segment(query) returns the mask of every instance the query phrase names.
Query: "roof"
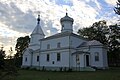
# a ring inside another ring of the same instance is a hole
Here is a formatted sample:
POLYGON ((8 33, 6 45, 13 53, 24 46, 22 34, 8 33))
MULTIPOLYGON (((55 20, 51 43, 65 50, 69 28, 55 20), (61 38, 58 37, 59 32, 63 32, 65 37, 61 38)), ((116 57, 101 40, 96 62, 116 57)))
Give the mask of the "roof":
POLYGON ((94 46, 98 46, 103 45, 103 44, 96 40, 91 40, 93 41, 84 42, 77 47, 77 48, 81 47, 94 46))
POLYGON ((32 54, 33 50, 29 48, 25 48, 27 49, 23 50, 23 54, 27 51, 29 51, 30 54, 31 52, 32 54))
POLYGON ((40 25, 38 23, 37 25, 33 31, 31 35, 36 34, 44 35, 43 30, 42 30, 40 25))
POLYGON ((38 15, 37 21, 37 25, 33 31, 31 35, 38 34, 45 36, 43 31, 40 25, 40 15, 38 15))
POLYGON ((61 22, 65 21, 69 21, 73 22, 74 21, 73 18, 69 17, 67 12, 65 16, 66 17, 61 18, 60 21, 61 22))
POLYGON ((68 31, 64 32, 62 32, 48 37, 41 39, 42 40, 46 40, 58 38, 68 36, 73 36, 81 39, 88 40, 84 38, 79 35, 76 34, 68 31))
POLYGON ((81 51, 77 51, 73 53, 72 52, 72 56, 74 54, 89 54, 89 52, 81 51))

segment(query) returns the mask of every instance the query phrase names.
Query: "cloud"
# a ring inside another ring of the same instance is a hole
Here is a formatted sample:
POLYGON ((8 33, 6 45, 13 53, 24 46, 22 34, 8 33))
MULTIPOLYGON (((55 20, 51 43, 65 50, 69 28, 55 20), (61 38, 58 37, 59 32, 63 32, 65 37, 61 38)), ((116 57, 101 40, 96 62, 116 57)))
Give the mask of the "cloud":
POLYGON ((65 16, 66 11, 66 7, 67 9, 68 15, 74 19, 74 30, 75 34, 77 32, 79 28, 87 27, 91 25, 95 22, 101 19, 111 20, 112 22, 112 19, 117 19, 117 17, 112 17, 114 16, 113 5, 116 4, 116 1, 114 0, 76 0, 0 0, 0 38, 0 42, 6 46, 9 45, 7 46, 15 45, 14 41, 19 37, 31 34, 36 25, 37 21, 36 20, 37 16, 37 12, 40 11, 41 15, 41 26, 46 36, 48 36, 54 34, 55 34, 61 31, 61 28, 60 19, 65 16))
POLYGON ((32 28, 34 23, 32 22, 36 20, 35 19, 33 15, 32 16, 32 12, 29 11, 28 13, 23 13, 14 3, 10 3, 9 6, 6 4, 0 3, 1 8, 2 7, 0 11, 1 13, 0 17, 1 17, 0 21, 10 29, 11 29, 21 32, 27 32, 31 31, 28 29, 31 29, 31 26, 32 28), (31 23, 33 24, 30 24, 31 23))
MULTIPOLYGON (((74 30, 75 32, 80 28, 87 27, 92 24, 92 23, 96 21, 96 16, 99 15, 98 11, 95 9, 97 8, 95 8, 91 5, 90 5, 83 0, 81 1, 77 0, 73 0, 73 4, 74 3, 72 7, 72 10, 74 10, 72 14, 70 15, 74 14, 76 15, 73 15, 73 17, 75 21, 74 26, 75 26, 74 30)), ((96 4, 95 2, 94 4, 96 4)))
POLYGON ((116 5, 117 0, 105 0, 106 2, 107 3, 114 6, 116 5))

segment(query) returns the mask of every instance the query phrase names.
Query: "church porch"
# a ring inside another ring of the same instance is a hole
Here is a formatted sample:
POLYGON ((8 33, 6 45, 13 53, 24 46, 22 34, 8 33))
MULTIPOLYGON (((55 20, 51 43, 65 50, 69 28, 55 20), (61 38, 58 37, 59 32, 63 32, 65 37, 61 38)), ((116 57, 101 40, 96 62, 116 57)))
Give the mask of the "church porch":
POLYGON ((73 58, 72 67, 73 71, 95 71, 95 69, 91 68, 90 65, 91 61, 90 63, 90 53, 88 52, 81 51, 77 51, 73 53, 72 54, 72 60, 73 58))

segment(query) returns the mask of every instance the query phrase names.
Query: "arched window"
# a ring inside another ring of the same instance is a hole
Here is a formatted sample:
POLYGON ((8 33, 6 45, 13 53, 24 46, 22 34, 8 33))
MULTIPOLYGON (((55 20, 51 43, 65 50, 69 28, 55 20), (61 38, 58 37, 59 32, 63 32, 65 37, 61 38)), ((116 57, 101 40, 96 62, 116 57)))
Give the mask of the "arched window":
POLYGON ((64 29, 64 25, 62 25, 62 31, 64 29))
POLYGON ((59 43, 61 42, 57 43, 57 48, 60 48, 61 47, 61 43, 59 43))
POLYGON ((37 56, 37 63, 39 60, 39 56, 37 56))
POLYGON ((99 53, 97 52, 95 52, 95 61, 99 61, 99 53))
POLYGON ((49 62, 50 55, 48 53, 47 56, 46 60, 49 62))
POLYGON ((27 57, 25 57, 25 62, 27 62, 27 57))
POLYGON ((76 61, 78 65, 80 63, 79 54, 76 54, 76 61))
POLYGON ((47 49, 50 49, 50 44, 47 44, 47 49))
POLYGON ((61 55, 60 57, 60 53, 57 53, 57 61, 60 61, 61 55))

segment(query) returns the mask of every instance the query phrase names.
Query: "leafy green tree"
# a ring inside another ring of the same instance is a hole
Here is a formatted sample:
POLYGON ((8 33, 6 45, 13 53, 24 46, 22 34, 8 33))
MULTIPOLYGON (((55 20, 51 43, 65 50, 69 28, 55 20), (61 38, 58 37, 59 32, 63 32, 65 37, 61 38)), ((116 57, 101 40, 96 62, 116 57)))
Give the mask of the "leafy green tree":
POLYGON ((81 36, 88 39, 92 40, 96 40, 101 42, 102 43, 107 45, 107 35, 109 30, 107 24, 106 26, 106 21, 105 20, 101 20, 103 21, 96 22, 92 24, 92 26, 86 28, 80 29, 78 30, 78 34, 80 34, 80 36, 81 36))
POLYGON ((3 69, 5 64, 5 59, 4 61, 5 55, 5 50, 4 52, 3 47, 1 47, 0 52, 0 69, 3 69))
POLYGON ((9 62, 9 58, 8 60, 6 59, 5 58, 5 50, 4 52, 3 47, 1 47, 0 52, 0 80, 14 80, 17 74, 17 70, 15 66, 10 64, 9 62))
POLYGON ((79 29, 78 34, 80 34, 82 37, 92 40, 95 38, 94 34, 95 36, 96 30, 92 27, 88 27, 90 28, 85 27, 87 28, 79 29), (91 37, 91 35, 92 35, 92 36, 91 37))
POLYGON ((120 50, 120 26, 116 24, 117 25, 110 25, 109 39, 108 44, 109 42, 109 53, 110 55, 108 56, 112 56, 110 60, 113 64, 114 63, 115 66, 120 66, 119 62, 120 64, 120 52, 119 54, 120 50))
POLYGON ((28 47, 30 40, 29 36, 24 36, 26 37, 20 37, 17 39, 17 43, 15 48, 17 52, 19 58, 20 57, 22 56, 22 52, 28 47))
POLYGON ((116 14, 120 15, 120 0, 117 0, 116 4, 117 2, 117 5, 114 10, 116 14))
POLYGON ((29 36, 24 36, 26 37, 19 37, 17 40, 16 46, 15 49, 17 52, 15 55, 15 65, 19 67, 21 65, 22 61, 22 54, 24 50, 28 47, 30 40, 29 36))
POLYGON ((91 40, 94 40, 92 39, 99 41, 105 45, 108 46, 108 51, 109 55, 108 53, 109 58, 108 58, 110 63, 113 64, 117 65, 115 66, 120 66, 119 62, 120 64, 120 52, 119 54, 120 50, 120 26, 116 24, 117 25, 112 25, 108 26, 106 25, 106 21, 102 20, 104 21, 101 21, 93 23, 93 25, 87 28, 79 29, 78 34, 79 32, 80 36, 82 36, 91 40))
POLYGON ((109 39, 110 49, 110 50, 119 49, 120 49, 120 26, 116 24, 117 25, 110 25, 109 39))

